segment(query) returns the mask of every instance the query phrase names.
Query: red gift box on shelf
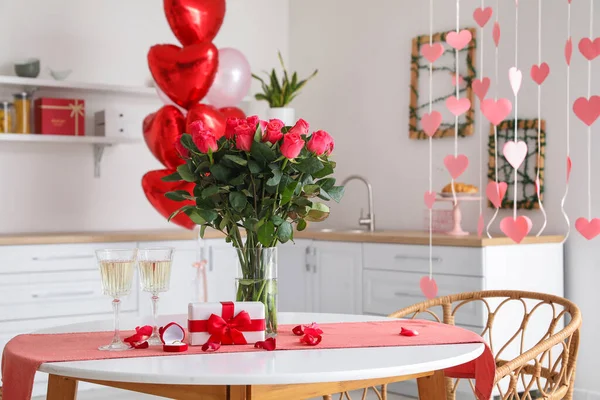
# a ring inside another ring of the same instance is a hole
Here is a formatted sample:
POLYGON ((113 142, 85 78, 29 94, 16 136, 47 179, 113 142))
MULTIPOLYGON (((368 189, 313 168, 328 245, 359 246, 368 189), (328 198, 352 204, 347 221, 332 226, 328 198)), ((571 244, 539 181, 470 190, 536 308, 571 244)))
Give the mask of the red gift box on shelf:
POLYGON ((85 136, 85 104, 84 100, 78 99, 52 98, 37 98, 34 103, 35 125, 36 133, 45 134, 64 135, 85 136))
POLYGON ((208 342, 219 343, 223 345, 240 344, 251 344, 265 340, 265 311, 264 304, 260 302, 222 302, 218 303, 190 303, 188 309, 188 321, 189 343, 193 345, 203 345, 208 342))

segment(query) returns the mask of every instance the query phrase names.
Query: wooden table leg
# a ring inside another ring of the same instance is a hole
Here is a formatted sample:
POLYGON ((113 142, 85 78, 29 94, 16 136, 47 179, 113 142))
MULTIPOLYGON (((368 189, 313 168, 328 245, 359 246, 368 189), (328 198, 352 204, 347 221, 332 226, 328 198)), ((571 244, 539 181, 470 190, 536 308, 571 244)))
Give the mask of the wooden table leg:
POLYGON ((443 371, 436 371, 433 375, 425 377, 417 378, 419 397, 420 400, 447 400, 445 380, 443 371))
POLYGON ((228 400, 250 400, 250 397, 248 395, 248 386, 229 386, 228 395, 228 400))
POLYGON ((47 400, 76 400, 77 394, 77 388, 78 384, 77 380, 71 378, 54 375, 50 374, 49 378, 47 396, 47 400))

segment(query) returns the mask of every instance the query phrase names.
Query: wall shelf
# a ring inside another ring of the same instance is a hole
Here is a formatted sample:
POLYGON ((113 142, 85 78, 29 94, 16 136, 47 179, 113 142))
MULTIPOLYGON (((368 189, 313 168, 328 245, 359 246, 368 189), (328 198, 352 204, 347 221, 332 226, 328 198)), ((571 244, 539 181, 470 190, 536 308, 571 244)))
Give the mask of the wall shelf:
POLYGON ((40 143, 78 145, 92 145, 94 150, 94 177, 100 177, 100 171, 101 161, 105 148, 115 145, 140 143, 140 139, 118 138, 114 137, 55 135, 29 134, 0 133, 0 142, 40 143))
POLYGON ((144 96, 151 96, 156 97, 156 91, 154 87, 116 85, 110 84, 79 83, 66 80, 60 81, 51 79, 25 78, 14 76, 0 76, 0 86, 20 88, 25 91, 40 89, 57 89, 92 92, 107 93, 124 94, 144 96))

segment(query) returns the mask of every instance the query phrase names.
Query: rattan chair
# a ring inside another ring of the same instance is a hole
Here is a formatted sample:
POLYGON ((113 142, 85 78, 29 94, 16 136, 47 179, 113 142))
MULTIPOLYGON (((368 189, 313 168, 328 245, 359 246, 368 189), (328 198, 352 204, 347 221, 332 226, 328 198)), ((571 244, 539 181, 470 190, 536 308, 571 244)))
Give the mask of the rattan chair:
MULTIPOLYGON (((393 313, 389 317, 430 319, 453 325, 461 312, 478 313, 484 316, 484 327, 480 334, 486 340, 495 356, 497 368, 494 382, 501 400, 556 400, 561 399, 572 400, 573 396, 576 363, 578 352, 581 321, 581 315, 577 306, 568 300, 557 296, 539 293, 538 292, 508 291, 485 291, 464 293, 442 297, 416 304, 393 313), (498 328, 499 324, 510 325, 502 328, 498 328)), ((455 400, 460 380, 447 378, 447 400, 455 400)), ((386 387, 377 390, 377 398, 386 399, 386 387)), ((350 398, 349 394, 341 393, 339 399, 350 398)), ((367 390, 376 390, 376 388, 364 389, 362 399, 366 397, 367 390)), ((471 389, 473 389, 473 382, 467 380, 471 389)), ((324 396, 324 400, 330 400, 333 396, 324 396)))

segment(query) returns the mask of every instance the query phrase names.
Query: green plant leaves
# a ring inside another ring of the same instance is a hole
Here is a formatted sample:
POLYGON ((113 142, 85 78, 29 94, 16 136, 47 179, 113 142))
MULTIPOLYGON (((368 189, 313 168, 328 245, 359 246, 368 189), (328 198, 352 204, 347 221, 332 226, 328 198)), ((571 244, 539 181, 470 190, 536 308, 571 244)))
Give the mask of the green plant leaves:
POLYGON ((306 220, 313 222, 319 222, 324 221, 328 217, 330 212, 329 207, 322 203, 315 203, 306 216, 306 220))
POLYGON ((283 174, 281 170, 279 168, 275 168, 273 169, 272 170, 273 176, 267 180, 266 184, 269 186, 278 186, 281 180, 283 174))
POLYGON ((174 172, 174 173, 167 175, 160 179, 165 182, 171 182, 180 181, 182 180, 181 176, 178 172, 174 172))
POLYGON ((287 221, 285 221, 278 227, 277 232, 277 236, 280 242, 285 243, 291 239, 293 232, 293 228, 291 223, 287 221))
POLYGON ((247 199, 245 195, 243 193, 239 192, 230 192, 229 195, 229 201, 233 209, 238 212, 242 212, 246 206, 247 204, 247 199))
POLYGON ((190 193, 184 190, 177 190, 175 191, 171 191, 166 193, 165 196, 166 197, 171 200, 180 202, 182 201, 189 200, 190 195, 188 194, 190 193))
POLYGON ((299 231, 301 231, 305 230, 307 226, 307 222, 303 219, 299 219, 296 225, 296 229, 299 231))
POLYGON ((335 201, 339 203, 341 200, 343 196, 345 191, 345 187, 343 186, 333 186, 335 187, 330 188, 327 192, 331 198, 335 201))
POLYGON ((179 175, 180 175, 182 179, 188 182, 195 182, 196 178, 194 174, 192 172, 187 164, 183 164, 179 166, 178 165, 177 171, 179 175))
POLYGON ((266 247, 270 247, 274 237, 275 231, 275 227, 272 221, 268 221, 259 227, 258 232, 258 239, 261 244, 266 247))
POLYGON ((231 161, 241 166, 246 166, 248 163, 249 162, 245 159, 236 155, 228 154, 226 154, 223 158, 227 160, 231 161))
POLYGON ((302 160, 297 164, 294 165, 294 167, 297 171, 312 175, 323 169, 324 167, 323 163, 317 158, 313 157, 309 157, 302 160))
POLYGON ((216 179, 223 182, 229 182, 227 181, 231 178, 233 171, 228 168, 224 166, 221 164, 215 164, 210 167, 210 171, 212 175, 216 179))

